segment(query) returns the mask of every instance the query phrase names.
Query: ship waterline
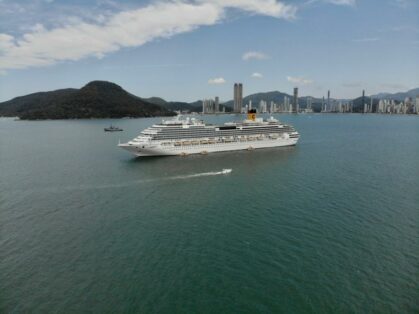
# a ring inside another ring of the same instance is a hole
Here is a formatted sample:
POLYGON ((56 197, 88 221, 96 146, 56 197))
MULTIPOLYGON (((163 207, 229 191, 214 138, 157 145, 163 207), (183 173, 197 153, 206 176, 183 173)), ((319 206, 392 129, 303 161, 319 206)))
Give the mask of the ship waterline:
POLYGON ((202 121, 194 118, 183 118, 179 116, 174 119, 155 124, 141 132, 139 136, 126 143, 120 143, 118 146, 130 152, 136 156, 161 156, 199 154, 204 154, 218 152, 241 150, 248 150, 296 145, 299 138, 299 133, 291 126, 283 124, 272 118, 265 120, 256 117, 255 112, 249 112, 247 119, 240 123, 229 122, 219 126, 206 124, 202 121))

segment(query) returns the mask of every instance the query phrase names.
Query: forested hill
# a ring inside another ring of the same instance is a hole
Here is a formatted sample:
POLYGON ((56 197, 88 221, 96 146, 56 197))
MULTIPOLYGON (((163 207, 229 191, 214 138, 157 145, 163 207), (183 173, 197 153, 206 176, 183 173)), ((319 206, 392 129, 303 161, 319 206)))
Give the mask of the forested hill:
POLYGON ((41 92, 15 98, 6 102, 0 103, 0 116, 16 116, 22 119, 34 120, 39 119, 72 119, 95 118, 149 117, 158 116, 168 116, 175 115, 173 112, 163 107, 145 100, 129 93, 116 84, 104 81, 92 81, 80 89, 64 89, 47 92, 41 92))

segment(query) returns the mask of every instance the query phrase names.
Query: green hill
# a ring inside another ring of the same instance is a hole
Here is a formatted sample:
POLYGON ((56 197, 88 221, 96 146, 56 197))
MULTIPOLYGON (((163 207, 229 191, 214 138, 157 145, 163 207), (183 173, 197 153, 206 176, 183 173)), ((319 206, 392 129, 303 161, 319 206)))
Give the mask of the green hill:
POLYGON ((48 92, 41 92, 15 98, 6 102, 0 103, 0 116, 16 116, 22 119, 34 120, 41 119, 71 119, 94 118, 111 118, 136 117, 170 116, 175 114, 171 111, 158 105, 148 102, 136 96, 129 93, 114 83, 103 81, 92 81, 80 89, 65 89, 48 92))

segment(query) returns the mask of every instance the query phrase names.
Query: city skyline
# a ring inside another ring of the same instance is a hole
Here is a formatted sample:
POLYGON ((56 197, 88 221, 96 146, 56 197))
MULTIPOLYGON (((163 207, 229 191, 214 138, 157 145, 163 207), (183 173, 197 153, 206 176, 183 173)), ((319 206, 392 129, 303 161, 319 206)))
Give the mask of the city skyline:
POLYGON ((406 0, 371 1, 339 0, 275 1, 271 0, 162 2, 148 1, 125 1, 118 3, 110 1, 16 1, 2 0, 0 6, 0 102, 29 93, 72 87, 78 88, 91 80, 108 80, 123 86, 131 93, 144 97, 158 96, 168 100, 192 101, 217 95, 223 100, 231 100, 231 87, 236 81, 246 85, 246 96, 261 91, 278 90, 289 93, 296 86, 302 94, 320 98, 327 95, 327 90, 332 90, 336 98, 346 99, 358 97, 364 88, 367 95, 385 92, 406 91, 419 85, 417 73, 419 44, 418 2, 406 0))
MULTIPOLYGON (((413 97, 407 93, 403 96, 402 94, 396 95, 399 100, 394 99, 392 94, 371 95, 367 96, 364 89, 362 91, 362 96, 358 97, 361 103, 361 108, 355 108, 354 103, 355 99, 341 99, 331 98, 331 91, 327 90, 327 102, 325 102, 325 97, 315 99, 311 96, 305 96, 299 97, 299 91, 298 87, 293 87, 293 96, 286 93, 279 93, 283 97, 283 101, 277 99, 269 101, 263 98, 264 96, 272 99, 272 92, 252 94, 243 98, 243 83, 234 83, 233 88, 233 100, 231 101, 223 102, 223 111, 219 111, 220 100, 218 95, 213 99, 202 99, 202 114, 226 113, 225 109, 228 103, 232 102, 231 109, 227 112, 242 113, 246 113, 255 108, 258 113, 311 113, 315 112, 328 113, 365 113, 398 114, 419 114, 419 88, 412 90, 417 92, 413 97), (318 106, 320 102, 321 107, 313 111, 313 102, 317 101, 318 106), (252 97, 256 97, 260 99, 258 105, 256 100, 254 107, 252 97), (400 102, 400 96, 404 98, 400 102), (291 96, 293 101, 290 103, 291 96)), ((189 113, 189 110, 184 111, 189 113)), ((182 112, 182 110, 177 111, 182 112)))

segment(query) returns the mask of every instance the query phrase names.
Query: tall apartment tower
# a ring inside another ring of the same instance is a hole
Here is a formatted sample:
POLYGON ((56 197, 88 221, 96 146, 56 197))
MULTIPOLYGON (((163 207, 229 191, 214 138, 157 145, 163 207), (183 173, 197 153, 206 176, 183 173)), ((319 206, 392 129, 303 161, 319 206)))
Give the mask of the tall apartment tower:
POLYGON ((202 102, 202 113, 205 114, 210 113, 214 113, 214 101, 211 99, 203 99, 202 102))
POLYGON ((292 111, 290 107, 289 98, 286 96, 284 96, 284 109, 286 112, 290 112, 292 111))
POLYGON ((330 105, 330 90, 328 90, 327 103, 327 110, 330 110, 331 106, 330 105))
POLYGON ((311 97, 307 97, 306 102, 306 108, 309 110, 313 109, 312 108, 312 99, 311 97))
POLYGON ((368 112, 367 111, 366 105, 365 102, 365 90, 363 90, 362 93, 362 108, 364 108, 364 113, 368 112))
POLYGON ((236 113, 240 113, 243 103, 243 87, 242 83, 235 83, 234 86, 234 112, 236 113))
POLYGON ((293 105, 293 112, 298 113, 299 109, 298 98, 298 88, 296 87, 294 88, 293 105))
POLYGON ((215 98, 214 108, 214 112, 216 113, 219 112, 219 98, 217 95, 215 98))

